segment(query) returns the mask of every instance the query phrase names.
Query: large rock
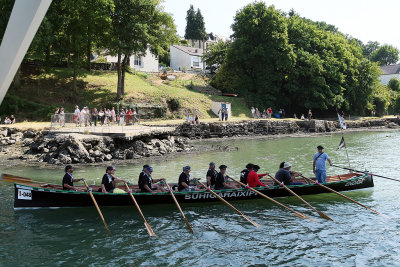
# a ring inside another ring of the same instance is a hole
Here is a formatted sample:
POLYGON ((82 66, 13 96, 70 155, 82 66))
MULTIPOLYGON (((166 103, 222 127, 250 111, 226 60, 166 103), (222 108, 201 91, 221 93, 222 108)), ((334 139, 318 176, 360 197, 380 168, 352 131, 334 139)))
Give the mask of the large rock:
POLYGON ((66 164, 71 164, 72 162, 71 158, 68 156, 64 154, 59 154, 58 158, 61 163, 66 164))
POLYGON ((80 141, 76 141, 76 140, 70 143, 72 144, 67 147, 67 148, 69 152, 72 156, 74 156, 79 159, 83 159, 89 157, 89 153, 88 152, 80 141))

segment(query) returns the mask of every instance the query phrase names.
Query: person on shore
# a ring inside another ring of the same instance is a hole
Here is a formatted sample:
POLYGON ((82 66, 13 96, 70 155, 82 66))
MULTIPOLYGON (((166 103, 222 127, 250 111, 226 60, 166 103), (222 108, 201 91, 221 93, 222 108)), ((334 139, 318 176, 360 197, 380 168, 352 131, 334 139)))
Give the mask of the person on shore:
POLYGON ((76 105, 75 108, 73 118, 73 120, 77 128, 79 121, 80 111, 78 105, 76 105))
POLYGON ((56 108, 56 110, 54 114, 54 122, 57 123, 59 122, 59 115, 60 109, 58 108, 56 108))
POLYGON ((112 123, 115 123, 116 121, 116 114, 115 109, 113 106, 111 112, 112 119, 112 123))
POLYGON ((308 114, 308 120, 311 120, 312 118, 312 113, 311 109, 309 109, 308 114))
POLYGON ((249 187, 256 187, 260 186, 269 188, 270 187, 262 183, 259 179, 260 178, 268 174, 269 173, 262 174, 258 174, 257 171, 261 168, 257 165, 254 165, 252 170, 248 173, 247 179, 247 183, 249 187))
POLYGON ((296 114, 294 114, 294 119, 298 119, 296 114))
POLYGON ((206 175, 207 185, 210 188, 214 187, 217 175, 218 175, 218 173, 215 169, 215 163, 210 161, 209 168, 206 175))
POLYGON ((227 179, 230 178, 226 173, 227 166, 225 165, 220 165, 219 167, 220 171, 217 176, 216 179, 216 181, 214 187, 215 190, 230 189, 236 189, 237 187, 228 183, 227 179))
POLYGON ((242 170, 240 174, 240 182, 246 184, 247 184, 247 182, 248 174, 253 170, 254 166, 252 163, 248 163, 245 168, 247 169, 242 170))
POLYGON ((267 110, 267 114, 269 119, 271 119, 272 114, 273 112, 271 107, 270 106, 267 110))
POLYGON ((132 112, 131 109, 127 109, 126 116, 126 124, 127 126, 130 122, 132 112))
POLYGON ((328 161, 330 165, 331 166, 332 166, 332 162, 328 155, 327 154, 323 152, 324 147, 320 145, 317 148, 318 152, 314 155, 313 160, 313 172, 316 176, 317 181, 320 183, 325 183, 326 177, 326 161, 328 161))
POLYGON ((198 115, 195 115, 194 124, 200 124, 199 118, 198 115))
POLYGON ((280 168, 275 175, 275 178, 286 185, 300 185, 304 183, 298 182, 293 182, 295 177, 301 175, 298 173, 293 172, 293 174, 292 176, 291 167, 292 165, 288 162, 282 162, 279 167, 281 167, 280 168))
POLYGON ((260 118, 260 112, 258 108, 256 108, 255 111, 255 118, 258 119, 260 118))
POLYGON ((118 178, 114 176, 116 169, 114 166, 108 166, 106 169, 106 175, 105 173, 102 179, 101 188, 98 190, 104 193, 113 193, 114 189, 116 188, 116 184, 119 182, 121 182, 125 183, 126 181, 122 179, 118 178))
POLYGON ((4 122, 4 124, 11 124, 11 120, 6 116, 4 122))
POLYGON ((94 108, 92 112, 92 119, 94 123, 94 126, 97 126, 98 117, 99 115, 98 116, 99 112, 98 113, 97 108, 94 108))
POLYGON ((178 191, 195 191, 197 188, 193 186, 190 186, 190 182, 192 181, 190 178, 190 174, 191 168, 190 166, 187 166, 183 167, 183 172, 180 174, 178 182, 178 191))
POLYGON ((121 109, 120 114, 120 118, 119 125, 122 126, 123 126, 125 119, 125 113, 124 109, 121 109))
POLYGON ((16 120, 14 115, 12 114, 10 117, 10 124, 15 124, 16 120))
POLYGON ((255 116, 255 109, 252 105, 251 110, 252 117, 254 120, 255 116))
POLYGON ((300 119, 303 120, 305 120, 305 118, 304 114, 302 114, 300 119))
POLYGON ((62 181, 63 190, 73 190, 77 191, 77 190, 72 183, 80 181, 84 180, 82 178, 78 179, 75 179, 72 174, 74 170, 73 166, 71 165, 67 165, 65 168, 65 174, 62 181))
POLYGON ((164 188, 160 185, 154 184, 152 183, 157 183, 162 181, 166 182, 164 178, 158 179, 153 179, 152 176, 153 168, 147 164, 143 166, 143 169, 139 176, 139 178, 138 185, 142 193, 143 192, 149 192, 154 194, 157 192, 165 192, 164 188))
POLYGON ((84 123, 85 113, 86 113, 84 108, 82 108, 81 112, 80 110, 79 119, 79 126, 82 126, 82 123, 84 123))
POLYGON ((98 116, 101 126, 103 126, 104 122, 104 113, 103 109, 100 109, 99 114, 98 112, 98 116))
POLYGON ((64 127, 65 125, 65 114, 64 109, 62 106, 59 113, 59 122, 61 127, 64 127))
POLYGON ((133 108, 132 115, 133 116, 132 121, 133 119, 132 123, 135 124, 137 121, 138 123, 137 112, 135 108, 133 108))

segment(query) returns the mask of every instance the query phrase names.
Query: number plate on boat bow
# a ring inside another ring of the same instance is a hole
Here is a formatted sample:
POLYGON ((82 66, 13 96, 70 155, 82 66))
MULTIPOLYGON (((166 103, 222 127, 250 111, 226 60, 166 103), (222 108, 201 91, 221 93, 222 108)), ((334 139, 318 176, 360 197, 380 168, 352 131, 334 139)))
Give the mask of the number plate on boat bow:
POLYGON ((18 199, 28 200, 32 200, 32 194, 31 190, 18 189, 18 199))

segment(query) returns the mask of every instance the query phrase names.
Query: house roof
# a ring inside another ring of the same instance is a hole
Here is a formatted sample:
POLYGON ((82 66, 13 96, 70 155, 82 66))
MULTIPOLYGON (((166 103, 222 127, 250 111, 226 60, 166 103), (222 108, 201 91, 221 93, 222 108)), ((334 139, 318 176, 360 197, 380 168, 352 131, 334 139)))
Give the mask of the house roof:
POLYGON ((400 64, 395 64, 397 65, 392 65, 382 66, 380 67, 383 73, 383 75, 398 74, 400 73, 400 64))
POLYGON ((171 45, 174 47, 190 55, 195 56, 203 56, 203 49, 191 47, 176 45, 171 45))

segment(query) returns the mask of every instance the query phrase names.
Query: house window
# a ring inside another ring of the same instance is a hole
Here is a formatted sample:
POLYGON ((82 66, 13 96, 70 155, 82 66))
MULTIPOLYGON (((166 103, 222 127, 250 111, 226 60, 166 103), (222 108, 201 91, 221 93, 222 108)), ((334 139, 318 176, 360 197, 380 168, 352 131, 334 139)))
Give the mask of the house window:
POLYGON ((135 66, 137 66, 141 67, 142 65, 142 57, 140 56, 135 56, 134 63, 135 66))
POLYGON ((193 57, 193 67, 199 67, 199 57, 193 57))

